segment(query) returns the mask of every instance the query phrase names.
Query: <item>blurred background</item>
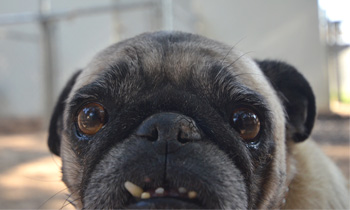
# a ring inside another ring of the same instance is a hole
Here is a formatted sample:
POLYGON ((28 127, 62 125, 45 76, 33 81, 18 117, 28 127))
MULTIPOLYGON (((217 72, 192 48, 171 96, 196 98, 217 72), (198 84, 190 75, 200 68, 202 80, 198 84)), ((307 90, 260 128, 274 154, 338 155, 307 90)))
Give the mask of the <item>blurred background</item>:
POLYGON ((111 44, 143 32, 161 30, 176 30, 197 33, 233 46, 237 43, 237 48, 244 52, 249 52, 249 56, 260 59, 278 59, 294 65, 310 82, 317 98, 318 116, 312 137, 321 145, 323 150, 340 166, 345 176, 349 179, 349 158, 350 74, 350 0, 267 0, 263 1, 245 0, 77 0, 1 0, 0 5, 0 209, 71 209, 69 202, 65 201, 67 192, 60 180, 60 159, 50 154, 46 145, 48 121, 59 93, 70 76, 77 70, 84 67, 96 53, 111 44))

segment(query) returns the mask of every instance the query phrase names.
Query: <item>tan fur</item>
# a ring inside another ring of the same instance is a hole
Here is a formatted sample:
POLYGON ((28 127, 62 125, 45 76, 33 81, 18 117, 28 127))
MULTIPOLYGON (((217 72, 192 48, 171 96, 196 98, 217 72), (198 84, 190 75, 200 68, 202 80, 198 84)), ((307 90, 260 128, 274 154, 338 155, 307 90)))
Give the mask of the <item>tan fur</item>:
POLYGON ((286 200, 286 204, 282 209, 349 209, 349 193, 347 189, 347 184, 345 179, 339 170, 335 165, 321 150, 314 141, 308 140, 302 143, 291 145, 290 161, 294 164, 289 167, 295 167, 296 173, 289 186, 289 192, 286 200))
MULTIPOLYGON (((219 43, 201 38, 197 38, 200 42, 173 45, 173 52, 163 64, 174 82, 181 81, 191 65, 196 64, 198 70, 197 74, 206 74, 206 72, 199 72, 202 66, 206 65, 206 59, 196 56, 200 48, 207 50, 218 60, 222 60, 225 55, 224 64, 233 66, 232 75, 240 75, 237 79, 240 83, 264 96, 268 105, 272 111, 271 116, 273 133, 276 149, 273 160, 271 170, 274 170, 264 180, 265 193, 258 207, 262 209, 277 208, 284 198, 288 184, 289 190, 283 209, 342 209, 349 208, 349 196, 344 178, 332 161, 328 158, 324 154, 311 139, 302 143, 294 144, 292 140, 285 140, 285 116, 282 105, 275 91, 255 62, 237 51, 219 43), (286 146, 286 142, 291 145, 286 146)), ((157 51, 156 43, 141 39, 136 39, 120 45, 113 45, 98 54, 79 76, 67 100, 68 104, 80 88, 96 80, 99 74, 119 59, 130 55, 125 52, 137 49, 145 53, 143 64, 144 69, 150 71, 157 71, 162 52, 157 51)), ((64 176, 65 183, 69 186, 78 209, 83 208, 79 192, 82 173, 76 155, 72 150, 68 139, 64 136, 61 146, 64 176)), ((64 121, 68 121, 69 113, 65 109, 64 121)), ((202 86, 211 86, 203 82, 202 86)))
MULTIPOLYGON (((168 65, 165 69, 172 73, 172 79, 176 82, 181 81, 190 67, 195 63, 198 70, 197 74, 204 74, 200 71, 205 64, 206 59, 196 55, 200 49, 205 49, 211 52, 211 56, 217 56, 217 60, 223 60, 222 56, 227 55, 223 63, 226 65, 232 65, 232 75, 240 75, 237 79, 240 83, 265 96, 268 104, 274 111, 271 116, 273 122, 274 137, 277 147, 275 156, 280 158, 273 159, 274 171, 266 182, 269 182, 265 186, 269 192, 264 200, 268 201, 278 199, 282 199, 284 189, 279 186, 284 185, 286 181, 286 177, 281 177, 281 172, 286 171, 285 158, 285 145, 284 141, 285 135, 284 127, 285 123, 285 118, 281 118, 284 114, 281 103, 275 91, 257 65, 253 60, 236 49, 232 49, 218 42, 204 39, 200 37, 201 42, 192 43, 190 42, 181 43, 173 46, 174 53, 170 55, 162 65, 168 65)), ((162 60, 162 52, 155 49, 159 48, 158 43, 147 40, 139 40, 142 45, 135 42, 131 42, 126 45, 113 45, 100 52, 94 58, 79 76, 73 88, 67 101, 71 101, 77 90, 86 85, 92 82, 96 79, 100 72, 106 69, 111 65, 116 62, 116 59, 130 56, 125 52, 128 50, 133 50, 137 49, 148 52, 144 59, 143 68, 154 71, 161 70, 159 60, 162 60)), ((264 209, 269 208, 270 202, 262 202, 260 208, 264 209)), ((66 173, 79 174, 78 170, 74 169, 66 173)), ((67 156, 67 165, 75 158, 67 156)), ((66 111, 64 119, 68 119, 68 114, 66 111)), ((203 84, 204 87, 212 84, 203 84)), ((75 177, 73 182, 77 182, 75 177)))

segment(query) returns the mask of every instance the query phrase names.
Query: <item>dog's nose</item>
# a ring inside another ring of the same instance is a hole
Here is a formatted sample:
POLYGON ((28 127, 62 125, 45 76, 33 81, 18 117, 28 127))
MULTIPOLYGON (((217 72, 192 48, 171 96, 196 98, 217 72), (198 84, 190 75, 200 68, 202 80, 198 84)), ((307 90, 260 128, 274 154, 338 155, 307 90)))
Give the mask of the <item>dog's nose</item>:
POLYGON ((149 117, 137 128, 136 133, 137 136, 144 138, 152 142, 159 147, 166 146, 167 152, 168 153, 175 151, 184 144, 201 139, 201 135, 199 130, 195 122, 192 118, 180 114, 174 113, 166 112, 164 113, 158 113, 149 117))

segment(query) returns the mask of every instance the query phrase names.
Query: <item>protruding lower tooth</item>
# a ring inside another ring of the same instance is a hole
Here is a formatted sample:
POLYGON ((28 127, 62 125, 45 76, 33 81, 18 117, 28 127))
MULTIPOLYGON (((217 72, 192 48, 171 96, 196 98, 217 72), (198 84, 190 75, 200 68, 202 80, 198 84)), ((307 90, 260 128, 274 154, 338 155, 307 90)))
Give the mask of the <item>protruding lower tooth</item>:
POLYGON ((179 187, 178 189, 179 193, 183 194, 187 192, 187 189, 183 187, 179 187))
POLYGON ((188 198, 191 199, 195 199, 197 197, 197 193, 194 191, 189 191, 188 194, 188 198))
POLYGON ((141 199, 149 199, 151 196, 149 192, 143 192, 141 195, 141 199))
POLYGON ((160 195, 164 194, 164 188, 160 187, 156 189, 155 192, 156 194, 160 195))
POLYGON ((127 189, 129 193, 135 197, 140 198, 142 193, 143 193, 143 189, 140 187, 131 182, 127 181, 124 184, 125 188, 127 189))

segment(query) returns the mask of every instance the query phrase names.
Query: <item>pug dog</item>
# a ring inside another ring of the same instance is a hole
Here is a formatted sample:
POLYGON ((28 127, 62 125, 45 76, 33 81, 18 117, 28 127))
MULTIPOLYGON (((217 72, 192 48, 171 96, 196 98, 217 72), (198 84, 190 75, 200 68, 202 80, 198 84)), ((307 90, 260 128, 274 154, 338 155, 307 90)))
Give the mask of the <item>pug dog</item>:
POLYGON ((99 53, 85 68, 74 75, 61 93, 51 119, 48 142, 51 151, 62 158, 63 181, 69 189, 71 203, 78 209, 232 209, 340 209, 349 207, 348 194, 344 177, 334 164, 326 157, 312 140, 307 140, 313 127, 316 113, 315 100, 311 87, 302 75, 292 66, 282 62, 269 60, 257 61, 229 46, 198 35, 180 32, 164 32, 144 33, 111 46, 99 53))

